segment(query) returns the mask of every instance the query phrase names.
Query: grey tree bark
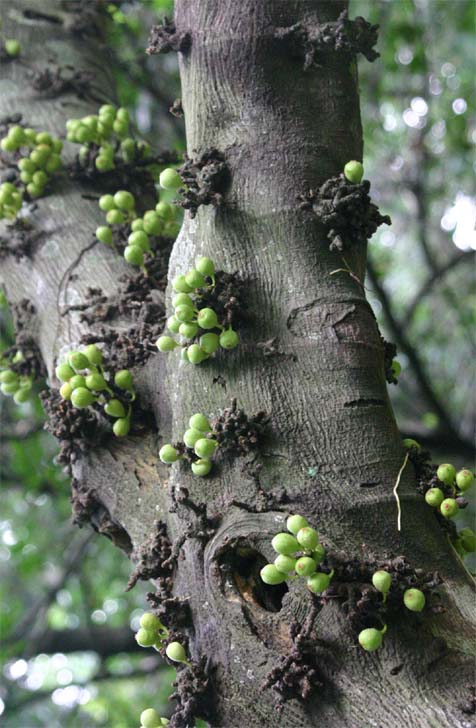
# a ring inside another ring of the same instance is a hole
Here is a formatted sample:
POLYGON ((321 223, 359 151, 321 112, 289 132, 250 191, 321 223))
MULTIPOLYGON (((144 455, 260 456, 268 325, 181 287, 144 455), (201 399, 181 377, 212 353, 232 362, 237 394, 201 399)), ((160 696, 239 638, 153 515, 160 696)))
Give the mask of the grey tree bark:
MULTIPOLYGON (((232 176, 222 207, 202 207, 193 221, 187 215, 171 256, 169 280, 192 267, 195 255, 208 254, 222 270, 237 271, 246 284, 249 319, 241 329, 241 347, 195 368, 173 357, 154 355, 135 375, 143 401, 153 409, 159 433, 113 442, 91 452, 74 471, 121 534, 127 534, 133 561, 138 559, 159 518, 167 524, 168 537, 177 544, 188 526, 200 525, 195 512, 183 504, 173 509, 173 495, 186 488, 193 503, 206 504, 206 515, 218 526, 208 540, 191 536, 184 541, 174 569, 173 594, 189 603, 193 624, 187 631, 192 660, 207 655, 212 669, 213 726, 353 726, 468 726, 473 723, 459 709, 471 683, 475 624, 473 583, 417 490, 412 466, 404 469, 399 491, 403 509, 401 533, 397 531, 393 488, 405 454, 386 391, 381 340, 362 288, 348 274, 329 275, 342 265, 338 255, 329 251, 324 229, 313 216, 299 209, 296 198, 340 171, 348 160, 363 158, 356 63, 338 54, 326 54, 321 65, 304 73, 301 61, 276 48, 273 31, 300 22, 312 27, 336 19, 347 3, 316 0, 221 0, 176 0, 176 31, 191 34, 191 48, 179 56, 189 156, 214 146, 224 153, 232 176), (369 655, 360 649, 338 602, 328 601, 314 620, 312 632, 324 687, 304 700, 290 699, 277 718, 273 690, 260 688, 269 672, 292 648, 290 624, 304 622, 311 610, 311 597, 300 581, 292 582, 279 607, 260 602, 229 565, 247 548, 271 560, 271 539, 291 512, 303 513, 318 529, 327 548, 345 559, 404 555, 415 569, 438 570, 445 583, 441 591, 444 612, 415 619, 405 612, 390 626, 381 650, 369 655), (234 396, 249 414, 264 409, 270 416, 269 435, 252 463, 241 459, 219 463, 209 479, 196 479, 178 465, 168 469, 157 460, 158 446, 180 438, 192 412, 218 413, 234 396), (284 486, 289 499, 285 506, 264 506, 265 498, 284 486)), ((30 261, 4 260, 2 274, 9 301, 28 297, 38 309, 33 329, 53 384, 54 359, 86 330, 74 312, 61 315, 66 303, 83 301, 90 284, 112 293, 125 264, 99 245, 87 251, 99 218, 96 204, 81 197, 87 190, 69 182, 40 202, 31 219, 46 235, 30 261), (76 278, 64 289, 65 271, 73 265, 76 278)), ((24 11, 36 3, 20 0, 9 7, 5 21, 11 37, 19 37, 26 52, 23 63, 9 64, 2 82, 1 115, 17 111, 49 131, 60 134, 67 116, 93 112, 89 101, 40 100, 28 91, 28 69, 55 52, 59 60, 94 70, 104 96, 112 93, 104 51, 92 37, 76 44, 63 22, 29 22, 24 11)), ((366 251, 358 246, 345 256, 359 279, 364 277, 366 251)), ((59 1, 43 0, 41 11, 63 18, 59 1)), ((118 332, 129 323, 117 319, 113 325, 118 332)))

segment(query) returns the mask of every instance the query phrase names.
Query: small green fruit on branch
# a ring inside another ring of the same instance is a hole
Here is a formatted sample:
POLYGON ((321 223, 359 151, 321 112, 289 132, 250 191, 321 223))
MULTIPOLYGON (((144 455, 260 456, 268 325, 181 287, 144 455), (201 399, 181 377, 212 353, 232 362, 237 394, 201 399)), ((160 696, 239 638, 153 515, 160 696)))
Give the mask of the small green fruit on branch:
POLYGON ((177 33, 175 24, 166 17, 164 17, 162 24, 156 25, 151 28, 149 39, 149 44, 146 50, 148 55, 172 52, 185 52, 190 48, 192 40, 190 33, 177 33))
POLYGON ((167 320, 167 327, 172 334, 180 335, 181 339, 178 343, 172 336, 163 335, 156 341, 159 351, 167 353, 182 346, 182 359, 196 366, 209 358, 220 348, 227 350, 235 348, 239 343, 239 336, 232 326, 232 320, 239 311, 240 304, 238 293, 233 291, 233 276, 220 272, 215 275, 215 266, 212 260, 206 257, 199 257, 195 262, 196 267, 185 274, 177 276, 172 282, 172 286, 176 293, 173 299, 174 314, 167 320))
POLYGON ((154 209, 145 211, 142 217, 139 217, 136 208, 136 199, 131 192, 124 190, 118 190, 114 195, 110 194, 102 195, 99 200, 99 208, 106 213, 106 225, 99 226, 96 230, 96 238, 103 243, 117 249, 122 249, 124 259, 131 264, 142 269, 147 274, 145 262, 152 257, 157 246, 161 241, 155 240, 158 236, 162 238, 170 236, 174 237, 176 232, 175 207, 164 201, 158 201, 154 209))
POLYGON ((74 408, 79 409, 89 408, 93 405, 99 405, 104 409, 104 414, 115 420, 112 429, 114 434, 118 437, 124 437, 129 433, 131 421, 132 404, 136 397, 131 373, 127 370, 121 370, 115 373, 113 381, 103 368, 103 356, 101 351, 96 345, 91 344, 82 351, 74 351, 69 353, 64 362, 59 364, 56 369, 56 375, 62 383, 60 390, 60 394, 63 399, 71 401, 74 408))
POLYGON ((0 50, 0 63, 10 61, 16 58, 20 55, 21 51, 21 47, 20 42, 16 39, 5 39, 0 50))
POLYGON ((197 413, 191 416, 181 443, 163 445, 159 452, 159 458, 164 464, 171 465, 180 460, 185 460, 190 463, 193 474, 202 477, 208 475, 211 470, 213 457, 217 454, 236 456, 244 455, 258 446, 266 424, 267 418, 264 412, 260 412, 256 415, 248 417, 243 409, 238 409, 236 399, 233 399, 231 407, 222 410, 217 416, 210 419, 201 413, 197 413))
POLYGON ((140 720, 141 728, 161 728, 169 724, 169 719, 160 717, 156 710, 152 708, 148 708, 143 711, 140 716, 140 720))
POLYGON ((315 594, 320 594, 328 588, 334 572, 327 573, 322 571, 317 571, 318 565, 324 560, 326 553, 325 549, 319 542, 318 532, 309 526, 307 520, 302 516, 296 514, 288 517, 286 524, 289 533, 279 533, 274 536, 271 543, 273 549, 278 555, 273 564, 267 564, 261 570, 260 574, 263 582, 269 585, 277 585, 297 576, 305 577, 308 589, 315 594))
POLYGON ((157 651, 161 651, 165 645, 165 641, 169 636, 169 631, 153 613, 149 613, 145 612, 140 619, 140 627, 135 636, 136 641, 143 648, 154 647, 157 651))
POLYGON ((367 179, 362 181, 363 169, 361 162, 351 161, 346 164, 343 173, 327 180, 316 193, 311 190, 309 194, 300 196, 301 202, 300 208, 312 211, 327 230, 327 237, 330 242, 329 250, 336 250, 341 253, 347 248, 357 244, 363 244, 370 239, 380 225, 384 224, 391 225, 391 220, 388 215, 382 216, 377 207, 371 200, 369 195, 370 183, 367 179))
POLYGON ((283 45, 292 56, 303 59, 304 63, 304 71, 323 64, 329 56, 338 53, 350 59, 360 52, 371 62, 380 56, 374 49, 377 39, 379 25, 370 25, 363 17, 358 17, 353 20, 348 19, 347 10, 344 10, 336 21, 313 25, 302 23, 298 23, 287 28, 276 28, 274 38, 283 45))
POLYGON ((6 136, 1 140, 0 145, 1 150, 13 155, 13 163, 17 166, 19 179, 14 185, 10 182, 3 183, 0 187, 0 218, 14 219, 21 208, 24 194, 30 199, 35 199, 43 195, 46 187, 54 174, 60 170, 62 165, 61 154, 63 145, 61 140, 54 137, 47 132, 37 132, 33 129, 16 125, 10 126, 6 136))

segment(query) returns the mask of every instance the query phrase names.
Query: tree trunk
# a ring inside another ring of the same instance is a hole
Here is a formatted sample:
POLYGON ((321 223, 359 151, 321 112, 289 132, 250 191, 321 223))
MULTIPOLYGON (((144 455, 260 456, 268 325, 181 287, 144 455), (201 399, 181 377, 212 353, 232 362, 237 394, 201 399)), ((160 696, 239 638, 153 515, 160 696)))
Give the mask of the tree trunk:
MULTIPOLYGON (((311 29, 337 19, 346 2, 253 0, 176 0, 177 33, 190 33, 192 46, 179 57, 189 157, 213 147, 224 153, 232 177, 222 207, 201 207, 193 220, 187 215, 172 252, 168 279, 191 268, 196 255, 209 255, 221 270, 238 273, 245 283, 248 318, 240 330, 242 345, 197 367, 178 361, 175 354, 153 356, 135 375, 143 401, 153 409, 159 431, 96 448, 74 468, 79 487, 96 493, 92 517, 139 559, 148 555, 157 517, 166 523, 168 536, 181 550, 173 572, 173 594, 189 604, 193 623, 184 630, 193 662, 207 655, 211 678, 212 726, 356 727, 401 725, 454 727, 472 725, 459 706, 467 698, 474 644, 473 586, 432 512, 417 492, 412 465, 404 469, 399 491, 402 507, 402 530, 398 533, 396 504, 392 491, 405 456, 386 390, 382 341, 362 288, 348 273, 330 274, 343 265, 339 254, 329 251, 325 231, 313 215, 300 209, 296 198, 341 171, 348 160, 363 158, 356 64, 344 53, 325 53, 318 66, 304 72, 302 59, 291 56, 276 40, 274 31, 300 22, 311 29), (287 592, 250 586, 249 571, 272 558, 271 537, 284 528, 285 514, 298 512, 316 526, 327 549, 342 560, 404 556, 413 568, 441 573, 443 613, 415 615, 405 610, 389 623, 382 649, 369 655, 359 647, 339 600, 324 600, 317 617, 312 610, 315 601, 301 581, 290 582, 287 592), (157 446, 180 439, 193 412, 217 413, 235 397, 249 415, 265 409, 270 418, 268 433, 255 458, 221 459, 207 479, 194 478, 177 464, 168 469, 157 461, 157 446), (294 649, 292 630, 302 630, 307 617, 312 618, 309 633, 323 688, 288 700, 277 719, 274 690, 261 688, 269 672, 294 649), (181 503, 174 502, 186 488, 190 496, 181 503), (288 495, 284 506, 278 494, 283 487, 288 495), (205 507, 207 522, 196 513, 205 507)), ((112 293, 124 265, 100 245, 80 257, 99 221, 97 205, 82 198, 80 188, 71 184, 39 203, 34 220, 47 236, 30 262, 8 259, 3 266, 8 299, 30 298, 36 307, 35 334, 51 376, 56 356, 87 330, 73 312, 63 315, 65 270, 72 265, 78 277, 68 287, 68 301, 83 301, 90 284, 112 293)), ((47 130, 58 133, 66 118, 61 105, 36 101, 25 95, 26 69, 12 65, 17 91, 9 85, 8 109, 44 121, 47 130)), ((20 23, 18 14, 28 2, 15 3, 16 23, 10 35, 20 37, 32 60, 48 57, 49 25, 32 35, 30 26, 20 23)), ((364 278, 366 250, 357 244, 345 257, 359 280, 364 278)), ((68 53, 75 47, 64 29, 55 27, 55 52, 68 53)), ((80 65, 88 64, 88 46, 80 47, 80 65)), ((82 103, 75 116, 93 111, 90 104, 82 103)), ((50 0, 41 5, 53 10, 60 5, 50 0)), ((114 321, 118 333, 127 324, 114 321)))

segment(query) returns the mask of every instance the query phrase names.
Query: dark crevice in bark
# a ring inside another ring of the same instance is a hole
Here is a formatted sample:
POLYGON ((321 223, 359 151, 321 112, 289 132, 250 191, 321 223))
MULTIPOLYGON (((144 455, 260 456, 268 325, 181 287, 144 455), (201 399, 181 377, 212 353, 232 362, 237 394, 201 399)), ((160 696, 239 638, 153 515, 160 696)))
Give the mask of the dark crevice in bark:
POLYGON ((51 24, 56 25, 62 25, 63 23, 62 19, 58 16, 41 11, 35 8, 28 8, 23 11, 23 17, 28 19, 51 24))

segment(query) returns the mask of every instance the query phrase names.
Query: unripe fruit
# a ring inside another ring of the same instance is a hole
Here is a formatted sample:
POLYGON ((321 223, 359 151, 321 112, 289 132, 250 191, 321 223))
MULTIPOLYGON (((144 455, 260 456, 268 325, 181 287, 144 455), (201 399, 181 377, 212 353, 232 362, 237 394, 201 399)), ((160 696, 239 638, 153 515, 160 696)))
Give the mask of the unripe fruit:
POLYGON ((351 182, 358 185, 361 181, 364 173, 364 169, 362 163, 358 161, 352 160, 347 163, 344 168, 344 174, 347 179, 351 182))
POLYGON ((160 352, 169 352, 174 350, 177 346, 177 344, 173 338, 167 335, 163 335, 157 340, 156 345, 160 352))
POLYGON ((456 483, 458 488, 461 492, 465 492, 467 490, 473 485, 474 481, 474 476, 472 472, 468 469, 462 469, 457 473, 456 478, 456 483))
POLYGON ((295 568, 296 573, 301 576, 308 577, 316 571, 316 562, 310 557, 305 556, 301 557, 296 561, 295 568))
POLYGON ((398 360, 394 359, 391 365, 391 369, 392 373, 395 378, 398 378, 401 373, 401 366, 398 360))
POLYGON ((111 210, 115 209, 116 205, 115 204, 113 195, 109 194, 101 196, 98 203, 101 210, 105 212, 109 212, 111 210))
POLYGON ((17 125, 10 128, 8 133, 8 137, 12 140, 17 147, 26 141, 25 133, 22 127, 17 125))
POLYGON ((74 407, 79 408, 83 408, 87 407, 92 404, 95 400, 94 396, 89 390, 84 387, 79 387, 72 392, 71 397, 71 401, 74 407))
POLYGON ((140 621, 140 626, 145 629, 151 631, 155 630, 156 631, 160 628, 162 628, 162 624, 159 618, 152 613, 146 613, 141 616, 140 621))
POLYGON ((140 627, 136 635, 136 640, 139 645, 143 647, 149 647, 153 646, 156 640, 156 636, 155 632, 140 627))
POLYGON ((196 269, 192 269, 192 270, 188 272, 185 276, 186 283, 193 289, 204 287, 206 283, 204 276, 196 269))
POLYGON ((444 492, 439 488, 435 487, 429 489, 425 494, 425 500, 428 505, 439 508, 442 503, 444 499, 444 492))
POLYGON ((206 257, 200 257, 196 259, 195 264, 196 270, 204 276, 209 277, 213 277, 215 273, 215 267, 213 262, 210 258, 206 257))
POLYGON ((159 457, 162 462, 166 464, 170 464, 176 462, 179 456, 178 452, 173 446, 169 444, 165 444, 159 451, 159 457))
POLYGON ((174 316, 170 316, 167 320, 167 328, 173 333, 177 334, 181 325, 181 322, 174 316))
POLYGON ((372 577, 372 583, 375 588, 380 592, 384 594, 388 593, 391 587, 392 578, 390 574, 383 570, 379 570, 374 573, 372 577))
POLYGON ((85 377, 84 376, 75 374, 69 381, 69 383, 73 391, 74 390, 80 388, 84 388, 86 385, 85 377))
POLYGON ((112 232, 111 228, 106 225, 102 225, 96 229, 96 235, 97 239, 101 241, 101 243, 105 243, 107 245, 112 245, 112 232))
POLYGON ((458 537, 463 548, 465 552, 470 553, 474 553, 476 550, 476 533, 469 528, 464 528, 458 533, 458 537))
POLYGON ((4 49, 8 56, 13 57, 17 57, 21 51, 21 47, 19 41, 15 39, 7 39, 4 43, 4 49))
POLYGON ((0 373, 0 383, 12 383, 17 381, 18 380, 18 376, 15 371, 9 370, 5 370, 0 373))
POLYGON ((116 209, 112 209, 106 213, 106 221, 111 225, 119 225, 125 222, 125 218, 124 214, 120 211, 116 209))
POLYGON ((113 199, 114 199, 115 206, 123 210, 130 211, 134 209, 135 205, 135 201, 134 197, 130 192, 121 190, 116 192, 113 199))
POLYGON ((423 610, 426 601, 424 593, 420 590, 415 588, 410 588, 405 591, 403 597, 404 603, 407 609, 411 611, 417 612, 421 612, 423 610))
MULTIPOLYGON (((187 339, 192 339, 198 334, 199 328, 197 324, 192 322, 185 322, 180 324, 179 331, 180 335, 187 339)), ((202 351, 201 347, 198 348, 202 351)))
POLYGON ((160 173, 159 180, 160 186, 165 189, 171 190, 175 190, 179 189, 183 185, 182 180, 179 174, 175 169, 171 168, 167 168, 160 173))
POLYGON ((85 347, 84 353, 87 358, 92 365, 98 366, 102 364, 103 356, 101 350, 95 344, 91 344, 85 347))
POLYGON ((406 438, 404 439, 403 439, 402 443, 405 449, 409 449, 413 447, 417 449, 418 450, 422 449, 421 448, 420 444, 415 440, 411 438, 406 438))
POLYGON ((307 581, 307 586, 309 590, 316 594, 321 593, 327 589, 331 580, 332 574, 326 574, 322 572, 318 572, 309 577, 307 581))
POLYGON ((120 418, 115 421, 113 425, 113 430, 114 434, 118 437, 125 437, 129 433, 130 427, 130 420, 127 418, 120 418))
POLYGON ((303 549, 311 551, 317 547, 318 543, 318 534, 316 530, 308 526, 303 528, 298 532, 296 537, 298 542, 303 549))
POLYGON ((155 210, 157 213, 163 220, 167 221, 173 218, 175 213, 174 207, 168 203, 163 201, 161 201, 156 205, 155 210))
POLYGON ((229 329, 221 333, 219 340, 220 346, 226 350, 230 350, 236 347, 239 343, 239 337, 236 331, 235 331, 230 327, 229 329))
POLYGON ((110 400, 105 404, 104 409, 105 413, 112 417, 119 418, 124 418, 126 415, 125 409, 121 401, 115 398, 110 400))
POLYGON ((186 653, 184 647, 180 643, 175 641, 168 644, 166 648, 166 654, 168 658, 174 661, 179 662, 186 662, 186 653))
POLYGON ((102 391, 107 388, 107 384, 104 378, 101 374, 95 372, 88 375, 85 381, 87 388, 93 390, 98 391, 102 391))
POLYGON ((122 389, 130 391, 133 387, 133 378, 131 372, 128 370, 119 370, 115 375, 114 379, 115 385, 122 389))
POLYGON ((134 220, 133 220, 131 224, 131 231, 134 232, 144 230, 144 224, 142 218, 138 218, 134 220))
POLYGON ((277 569, 274 564, 267 564, 261 569, 260 574, 261 578, 263 582, 269 585, 277 585, 283 583, 286 579, 286 575, 277 569))
POLYGON ((139 267, 143 265, 144 261, 144 255, 143 251, 139 246, 133 245, 132 246, 128 245, 124 250, 123 254, 126 261, 133 265, 139 267))
POLYGON ((202 414, 196 413, 190 417, 189 422, 189 427, 193 429, 197 430, 201 432, 207 433, 211 431, 211 427, 208 418, 202 414))
POLYGON ((140 720, 142 728, 160 728, 162 725, 162 721, 160 717, 154 708, 150 708, 143 711, 140 716, 140 720))
POLYGON ((437 475, 438 479, 447 485, 453 485, 456 475, 456 471, 453 465, 449 464, 441 464, 437 470, 437 475))
POLYGON ((455 516, 459 508, 458 504, 454 498, 448 498, 443 500, 440 506, 440 513, 446 518, 451 518, 455 516))
POLYGON ((68 357, 69 364, 77 370, 82 370, 88 367, 90 363, 85 354, 81 352, 71 352, 68 357))
POLYGON ((143 226, 146 233, 156 236, 160 235, 162 231, 164 223, 162 219, 154 212, 153 214, 147 213, 144 216, 143 226))
POLYGON ((287 529, 293 534, 296 535, 303 528, 307 527, 308 523, 306 519, 299 515, 292 515, 287 518, 286 525, 287 529))
POLYGON ((363 649, 369 652, 372 652, 378 649, 381 645, 383 637, 383 632, 374 628, 368 628, 361 631, 358 636, 359 643, 363 649))
POLYGON ((172 304, 174 309, 182 305, 184 305, 193 308, 193 303, 192 299, 188 294, 184 293, 177 293, 172 300, 172 304))
POLYGON ((212 467, 212 462, 205 458, 201 458, 191 464, 191 467, 193 474, 202 477, 207 476, 210 471, 212 467))
POLYGON ((218 321, 217 316, 214 310, 210 308, 204 308, 199 311, 197 318, 197 322, 200 327, 204 329, 210 329, 214 328, 218 326, 218 321))
POLYGON ((216 333, 209 332, 200 336, 200 347, 207 355, 211 355, 219 348, 220 342, 219 336, 216 333))
POLYGON ((203 438, 203 433, 195 429, 189 428, 191 429, 187 429, 183 436, 183 440, 186 446, 193 449, 197 441, 203 438))
POLYGON ((55 371, 57 378, 61 381, 65 382, 75 375, 75 371, 72 367, 65 363, 64 363, 57 366, 55 371))
POLYGON ((286 555, 291 555, 300 550, 300 546, 296 538, 292 535, 287 533, 279 533, 274 536, 271 543, 272 547, 276 553, 286 555))
POLYGON ((174 290, 178 292, 189 293, 193 290, 187 283, 184 275, 176 276, 172 282, 172 286, 174 290))
POLYGON ((279 554, 274 561, 274 564, 278 571, 285 574, 288 574, 294 571, 296 564, 296 559, 290 556, 279 554))
POLYGON ((322 544, 318 544, 314 550, 313 550, 311 555, 312 557, 315 561, 317 565, 321 563, 324 559, 326 555, 326 551, 323 545, 322 544))
POLYGON ((218 445, 216 440, 204 438, 202 438, 196 441, 194 448, 195 452, 199 458, 204 458, 208 459, 213 456, 218 445))
POLYGON ((192 306, 180 304, 175 310, 175 317, 181 322, 187 322, 194 318, 194 312, 192 306))
POLYGON ((64 399, 69 400, 73 391, 73 389, 69 383, 70 382, 64 382, 60 388, 59 392, 60 392, 61 397, 64 399))
POLYGON ((14 382, 10 383, 2 383, 0 387, 1 391, 4 395, 8 396, 12 395, 18 390, 19 386, 17 382, 14 382))
POLYGON ((13 398, 16 404, 22 404, 29 400, 31 396, 31 392, 29 388, 28 389, 20 388, 14 393, 13 398))
POLYGON ((193 364, 197 365, 201 363, 206 357, 207 359, 205 352, 203 352, 198 344, 193 344, 187 348, 188 361, 193 364))
POLYGON ((140 248, 144 252, 150 252, 150 241, 148 235, 143 231, 137 231, 131 233, 128 237, 128 246, 136 246, 140 248))

